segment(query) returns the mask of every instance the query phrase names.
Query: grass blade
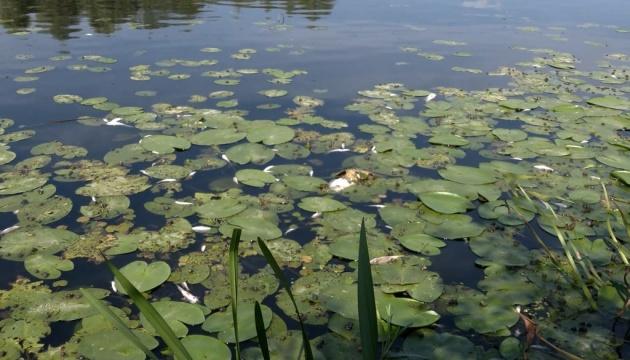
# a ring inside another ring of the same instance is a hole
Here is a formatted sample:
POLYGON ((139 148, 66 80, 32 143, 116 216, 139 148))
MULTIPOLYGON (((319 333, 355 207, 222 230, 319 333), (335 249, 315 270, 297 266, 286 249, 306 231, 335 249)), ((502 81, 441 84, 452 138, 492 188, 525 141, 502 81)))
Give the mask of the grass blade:
POLYGON ((358 305, 360 332, 362 351, 362 356, 364 360, 370 360, 377 359, 377 354, 378 334, 375 299, 368 247, 364 219, 362 220, 359 244, 358 277, 358 305))
POLYGON ((268 343, 266 335, 264 323, 260 306, 259 301, 255 301, 255 320, 257 336, 259 341, 259 344, 262 354, 264 360, 270 360, 270 356, 269 352, 268 343))
POLYGON ((146 354, 151 360, 158 360, 157 358, 139 339, 127 326, 112 310, 97 299, 85 289, 81 288, 80 291, 92 307, 96 309, 103 317, 112 323, 117 330, 121 331, 126 338, 146 354))
POLYGON ((151 304, 135 287, 107 258, 105 262, 109 269, 139 310, 147 319, 152 326, 160 336, 174 355, 176 359, 183 360, 193 360, 188 352, 161 315, 159 314, 151 304))
POLYGON ((239 337, 238 330, 238 318, 237 314, 238 310, 238 276, 239 272, 238 255, 238 250, 241 234, 241 229, 234 229, 231 238, 229 250, 229 272, 231 296, 231 304, 233 323, 235 343, 236 355, 237 360, 241 358, 239 337))
POLYGON ((274 257, 273 256, 262 239, 258 238, 258 243, 263 255, 273 270, 277 279, 282 287, 286 290, 294 307, 300 326, 302 334, 304 347, 305 359, 308 360, 312 360, 313 356, 308 336, 305 330, 301 315, 299 311, 295 300, 291 291, 291 288, 289 283, 284 276, 274 257))

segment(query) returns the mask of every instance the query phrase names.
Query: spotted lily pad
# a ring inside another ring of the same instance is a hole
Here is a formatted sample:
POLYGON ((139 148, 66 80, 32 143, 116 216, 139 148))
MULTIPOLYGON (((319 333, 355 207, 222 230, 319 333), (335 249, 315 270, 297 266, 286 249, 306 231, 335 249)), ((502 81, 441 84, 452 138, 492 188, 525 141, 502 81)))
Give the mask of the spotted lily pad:
POLYGON ((398 238, 402 246, 408 249, 413 251, 418 252, 424 255, 436 255, 440 253, 439 248, 446 246, 446 243, 441 240, 426 234, 416 233, 408 234, 398 238))
POLYGON ((22 207, 18 213, 18 219, 23 223, 33 223, 48 224, 59 220, 68 215, 72 208, 72 201, 68 198, 61 196, 53 196, 40 202, 34 202, 22 207))
POLYGON ((208 130, 195 134, 191 139, 191 143, 198 145, 220 145, 234 143, 239 141, 245 138, 246 134, 239 132, 235 129, 231 128, 227 128, 225 129, 214 129, 208 130))
POLYGON ((630 100, 622 98, 611 96, 600 97, 592 98, 587 101, 589 104, 611 109, 622 110, 630 110, 630 100))
POLYGON ((187 150, 192 145, 189 141, 180 137, 164 135, 154 135, 143 138, 140 142, 141 146, 145 149, 152 152, 160 154, 167 154, 175 152, 177 150, 187 150))
POLYGON ((336 200, 326 197, 309 197, 302 199, 298 205, 298 207, 307 211, 316 212, 329 212, 341 210, 345 209, 346 205, 336 200))
POLYGON ((230 217, 235 215, 241 212, 247 208, 247 205, 240 202, 237 199, 229 198, 222 199, 210 200, 202 205, 198 206, 196 211, 198 212, 199 216, 210 219, 220 219, 230 217))
POLYGON ((77 189, 76 194, 84 196, 92 196, 99 197, 106 196, 129 195, 141 192, 149 188, 150 186, 147 181, 147 177, 141 176, 127 175, 129 176, 117 176, 100 178, 91 182, 84 186, 77 189))
POLYGON ((145 169, 143 172, 144 174, 154 178, 161 179, 182 179, 188 176, 191 172, 191 170, 185 167, 178 165, 157 165, 145 169))
POLYGON ((46 227, 35 226, 33 227, 23 227, 4 235, 0 239, 0 257, 7 260, 21 261, 25 259, 30 255, 38 254, 43 255, 51 255, 63 250, 79 239, 78 235, 67 230, 50 228, 46 227))
POLYGON ((34 276, 41 279, 55 279, 60 277, 62 271, 71 271, 74 267, 72 261, 63 259, 53 255, 40 253, 28 256, 25 260, 24 263, 26 270, 34 276))

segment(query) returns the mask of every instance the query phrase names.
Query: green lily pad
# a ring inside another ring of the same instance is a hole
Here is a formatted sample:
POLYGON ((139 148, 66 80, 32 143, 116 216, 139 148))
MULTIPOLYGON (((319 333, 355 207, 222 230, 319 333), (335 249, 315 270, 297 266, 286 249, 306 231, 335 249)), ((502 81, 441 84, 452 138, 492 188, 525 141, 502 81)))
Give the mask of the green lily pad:
POLYGON ((224 129, 216 129, 206 130, 196 134, 191 138, 191 143, 198 145, 204 145, 208 146, 213 145, 218 145, 229 144, 237 142, 245 138, 247 134, 239 132, 235 129, 231 128, 224 129))
POLYGON ((381 298, 377 302, 378 313, 382 319, 395 325, 407 328, 424 327, 432 324, 439 320, 440 315, 427 307, 422 303, 413 299, 401 298, 388 295, 381 298))
POLYGON ((256 126, 251 128, 248 132, 247 137, 249 141, 254 143, 261 142, 266 145, 275 145, 285 143, 290 141, 295 137, 295 132, 292 128, 285 126, 273 125, 268 126, 256 126))
POLYGON ((148 184, 147 177, 143 176, 128 175, 126 176, 117 176, 100 178, 91 182, 84 186, 77 189, 75 194, 86 196, 102 197, 107 196, 130 195, 141 192, 149 188, 151 184, 148 184))
POLYGON ((587 103, 601 107, 613 109, 618 110, 630 110, 630 100, 623 98, 616 97, 612 96, 606 96, 602 97, 598 97, 589 99, 587 103))
POLYGON ((452 239, 450 240, 468 238, 480 235, 485 229, 484 227, 472 222, 460 222, 446 221, 439 224, 427 224, 424 231, 428 234, 441 239, 452 239))
POLYGON ((40 254, 41 255, 51 255, 63 250, 79 239, 78 235, 67 230, 36 226, 34 227, 23 227, 4 235, 0 239, 0 257, 7 260, 21 261, 26 259, 30 255, 40 254))
POLYGON ((346 205, 336 200, 326 197, 308 197, 303 199, 302 199, 298 205, 301 209, 312 212, 329 212, 341 210, 345 209, 346 205))
POLYGON ((250 218, 240 214, 234 217, 229 218, 227 223, 222 225, 219 229, 222 234, 226 236, 231 236, 233 227, 242 228, 242 233, 241 238, 244 240, 255 240, 259 238, 267 240, 278 238, 282 236, 282 231, 277 226, 277 225, 265 219, 259 218, 250 218))
POLYGON ((55 279, 60 277, 62 271, 70 271, 74 269, 73 261, 62 259, 54 255, 46 254, 35 254, 27 257, 24 262, 25 267, 28 272, 39 279, 55 279))
POLYGON ((192 358, 194 360, 229 360, 233 358, 229 347, 224 342, 212 337, 200 335, 189 335, 182 339, 182 343, 192 358))
POLYGON ((157 165, 147 168, 141 172, 146 175, 154 178, 161 179, 182 179, 188 176, 191 172, 191 170, 185 167, 178 165, 157 165))
MULTIPOLYGON (((171 271, 169 265, 162 261, 158 261, 148 264, 143 261, 134 261, 124 266, 120 270, 135 287, 141 292, 145 292, 154 289, 166 281, 170 275, 171 271)), ((121 285, 116 280, 116 287, 121 293, 125 293, 121 285)))
MULTIPOLYGON (((145 353, 126 337, 126 335, 116 330, 110 330, 86 335, 82 337, 78 347, 79 354, 87 358, 97 360, 108 360, 112 359, 123 360, 142 360, 146 358, 145 353)), ((158 346, 157 340, 141 332, 132 330, 140 340, 147 348, 152 349, 158 346)))
POLYGON ((403 352, 413 354, 423 358, 439 360, 467 360, 476 357, 475 346, 471 341, 464 337, 450 334, 444 332, 440 333, 430 330, 423 330, 412 333, 410 336, 406 337, 403 343, 403 352))
POLYGON ((286 184, 290 188, 300 191, 309 192, 318 192, 323 189, 327 188, 327 182, 322 179, 316 177, 301 175, 290 175, 282 178, 282 182, 286 184))
POLYGON ((286 95, 289 93, 285 90, 279 89, 269 89, 265 90, 262 90, 257 93, 270 98, 281 97, 286 95))
POLYGON ((615 178, 619 180, 623 183, 628 186, 630 186, 630 171, 621 170, 617 170, 610 173, 615 178))
POLYGON ((226 151, 225 154, 231 161, 242 165, 250 163, 257 164, 257 165, 264 164, 272 160, 275 154, 271 149, 263 145, 255 143, 246 143, 233 146, 226 151))
POLYGON ((419 194, 420 200, 427 206, 433 210, 446 214, 463 213, 467 211, 467 209, 472 208, 472 203, 466 198, 460 195, 448 192, 427 192, 419 194))
POLYGON ((48 181, 48 176, 35 172, 26 173, 26 174, 14 172, 5 172, 0 174, 0 195, 9 195, 18 194, 33 190, 42 186, 48 181))
POLYGON ((72 201, 68 198, 56 195, 39 202, 33 202, 28 204, 20 209, 17 215, 20 222, 23 223, 33 223, 48 224, 60 220, 70 213, 72 206, 72 201))
MULTIPOLYGON (((217 333, 218 338, 223 341, 230 343, 235 343, 231 307, 228 307, 223 311, 216 312, 210 315, 202 325, 202 329, 210 333, 217 333)), ((237 312, 238 318, 239 340, 242 342, 256 337, 256 331, 254 317, 254 303, 239 303, 237 312)), ((261 305, 261 310, 265 329, 270 325, 272 317, 272 311, 266 305, 261 305)))
POLYGON ((449 134, 441 134, 433 136, 429 139, 429 143, 438 145, 455 146, 464 146, 469 144, 469 141, 464 138, 460 136, 449 134))
MULTIPOLYGON (((162 317, 173 331, 177 337, 185 337, 188 333, 188 329, 186 325, 197 325, 202 323, 206 320, 202 308, 198 305, 175 301, 165 301, 152 302, 152 304, 155 309, 162 317)), ((155 334, 155 331, 152 326, 145 316, 141 312, 140 319, 144 327, 150 332, 155 334)))
POLYGON ((498 179, 497 175, 493 172, 491 170, 466 166, 455 165, 451 165, 438 171, 440 175, 444 178, 458 183, 472 185, 477 185, 488 184, 496 182, 498 179))
POLYGON ((190 148, 191 144, 189 141, 180 137, 164 135, 151 135, 141 139, 140 144, 143 148, 154 153, 161 154, 167 154, 175 152, 177 150, 186 150, 190 148))
POLYGON ((263 187, 268 184, 275 183, 276 179, 272 174, 265 172, 261 170, 253 169, 244 169, 236 172, 235 176, 238 181, 243 184, 255 187, 263 187))
POLYGON ((10 150, 0 148, 0 165, 3 165, 9 163, 13 160, 15 159, 16 155, 14 152, 8 151, 10 150))
POLYGON ((197 211, 199 216, 210 219, 221 219, 233 216, 241 212, 247 208, 247 205, 243 204, 236 199, 230 198, 210 200, 202 205, 197 207, 197 211))
POLYGON ((398 238, 402 246, 408 249, 413 251, 418 252, 424 255, 438 255, 440 252, 439 248, 446 246, 446 243, 441 240, 426 234, 418 233, 414 233, 412 234, 408 234, 398 238))

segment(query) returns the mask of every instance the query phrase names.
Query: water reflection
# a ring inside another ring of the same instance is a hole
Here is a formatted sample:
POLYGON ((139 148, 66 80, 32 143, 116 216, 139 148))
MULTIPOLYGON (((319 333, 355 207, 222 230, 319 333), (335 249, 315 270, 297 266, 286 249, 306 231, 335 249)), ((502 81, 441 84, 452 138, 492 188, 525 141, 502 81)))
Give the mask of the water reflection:
POLYGON ((72 33, 80 31, 82 18, 86 19, 94 32, 108 34, 117 30, 116 25, 129 22, 139 27, 153 29, 175 24, 169 20, 194 20, 206 6, 219 5, 233 6, 238 9, 245 8, 257 8, 269 11, 276 9, 282 10, 291 15, 299 15, 313 21, 330 14, 334 6, 334 0, 170 0, 59 0, 55 1, 37 0, 1 0, 0 5, 0 24, 10 33, 31 30, 43 31, 58 39, 67 39, 72 37, 72 33))

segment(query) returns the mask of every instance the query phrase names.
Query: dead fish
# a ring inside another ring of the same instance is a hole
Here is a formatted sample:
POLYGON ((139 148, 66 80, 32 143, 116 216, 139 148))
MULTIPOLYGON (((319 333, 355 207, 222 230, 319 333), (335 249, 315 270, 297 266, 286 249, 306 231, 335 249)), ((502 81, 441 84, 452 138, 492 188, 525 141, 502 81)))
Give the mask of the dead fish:
POLYGON ((124 119, 120 118, 115 118, 111 120, 108 120, 104 118, 103 120, 106 124, 108 126, 117 126, 132 127, 132 126, 125 124, 121 122, 124 119))
POLYGON ((434 93, 430 93, 430 94, 426 96, 425 101, 427 103, 435 99, 438 96, 434 93))
POLYGON ((140 174, 141 173, 145 175, 149 176, 148 173, 144 170, 140 170, 140 174))
POLYGON ((206 248, 206 245, 205 244, 201 246, 200 250, 201 252, 205 252, 206 248))
POLYGON ((316 212, 310 217, 313 218, 317 218, 321 216, 323 214, 320 212, 316 212))
POLYGON ((373 204, 372 205, 368 205, 369 207, 382 208, 383 208, 387 205, 379 204, 373 204))
POLYGON ((233 180, 234 183, 239 184, 239 182, 236 176, 234 176, 232 180, 233 180))
POLYGON ((5 230, 0 231, 0 235, 4 235, 17 229, 21 227, 18 225, 14 225, 9 227, 4 229, 5 230))
POLYGON ((158 183, 169 182, 174 182, 178 181, 176 179, 168 178, 166 179, 165 179, 158 181, 158 183))
POLYGON ((538 170, 551 172, 555 171, 554 169, 546 165, 542 164, 539 164, 534 166, 534 168, 538 170))
POLYGON ((263 170, 263 172, 270 173, 273 168, 276 166, 273 165, 272 165, 265 167, 263 170))
POLYGON ((374 258, 370 260, 370 264, 375 265, 387 264, 392 262, 398 259, 403 257, 403 255, 394 255, 392 256, 385 256, 374 258))
POLYGON ((192 230, 196 233, 208 233, 211 229, 212 228, 208 226, 198 225, 200 226, 196 226, 192 227, 192 230))
POLYGON ((309 172, 309 176, 312 177, 313 177, 314 173, 314 170, 311 169, 309 172))
POLYGON ((344 178, 340 178, 332 180, 329 184, 328 183, 330 189, 335 192, 338 192, 343 190, 354 185, 353 183, 348 180, 344 178))
POLYGON ((329 153, 342 152, 346 152, 350 151, 350 149, 342 148, 336 148, 338 149, 333 149, 327 152, 329 153))
POLYGON ((178 205, 193 205, 193 203, 192 202, 178 201, 173 202, 178 205))
POLYGON ((195 175, 196 173, 196 171, 191 171, 188 175, 188 177, 191 177, 195 175))
POLYGON ((194 295, 190 292, 184 289, 184 288, 177 284, 176 287, 184 299, 190 303, 195 304, 199 302, 199 298, 194 295))
POLYGON ((114 292, 118 292, 115 284, 115 281, 111 281, 111 287, 113 291, 114 292))
POLYGON ((228 155, 222 154, 221 157, 223 160, 229 163, 231 163, 231 162, 227 156, 228 155))
POLYGON ((298 227, 296 226, 290 226, 284 233, 284 235, 286 235, 298 229, 298 227))

